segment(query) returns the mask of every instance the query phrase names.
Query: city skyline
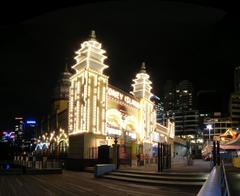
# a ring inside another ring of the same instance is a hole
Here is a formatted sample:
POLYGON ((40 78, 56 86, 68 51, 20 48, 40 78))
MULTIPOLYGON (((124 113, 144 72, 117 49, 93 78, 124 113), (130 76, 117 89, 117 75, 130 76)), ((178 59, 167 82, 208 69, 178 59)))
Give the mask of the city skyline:
POLYGON ((163 2, 148 4, 141 4, 137 7, 133 4, 126 4, 119 2, 106 2, 99 4, 89 4, 79 7, 72 7, 44 14, 38 17, 29 19, 18 24, 1 28, 1 46, 2 62, 5 66, 1 71, 1 87, 3 95, 0 100, 4 104, 1 114, 1 125, 5 127, 7 118, 20 114, 31 116, 40 116, 49 111, 49 104, 58 80, 66 65, 70 68, 74 63, 74 52, 80 48, 80 43, 89 37, 90 30, 96 30, 97 39, 103 44, 103 48, 107 51, 107 63, 109 67, 105 74, 110 76, 110 83, 127 91, 131 90, 132 79, 139 70, 142 62, 146 62, 146 68, 153 83, 153 93, 159 95, 163 89, 164 83, 169 79, 180 81, 186 79, 194 83, 197 90, 215 90, 221 93, 230 93, 233 89, 234 66, 238 64, 239 60, 237 46, 239 42, 236 31, 232 31, 237 20, 231 21, 231 16, 225 11, 183 3, 163 2), (84 17, 90 10, 94 10, 94 14, 89 16, 85 22, 84 17), (107 15, 101 14, 104 11, 107 15))

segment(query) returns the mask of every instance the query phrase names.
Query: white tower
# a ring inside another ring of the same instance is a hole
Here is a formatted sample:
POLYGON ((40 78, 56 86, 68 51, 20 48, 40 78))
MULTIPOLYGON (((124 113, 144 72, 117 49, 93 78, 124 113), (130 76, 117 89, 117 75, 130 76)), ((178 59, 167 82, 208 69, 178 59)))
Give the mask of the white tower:
POLYGON ((92 30, 90 40, 86 41, 81 44, 81 48, 76 52, 77 56, 75 58, 76 64, 71 67, 77 72, 70 78, 71 84, 70 90, 69 105, 69 135, 72 135, 84 133, 105 134, 106 128, 106 92, 108 84, 108 77, 103 74, 104 69, 108 68, 104 61, 107 57, 103 54, 106 52, 102 48, 101 44, 96 40, 95 31, 92 30))
POLYGON ((141 69, 138 74, 137 72, 136 79, 133 80, 134 83, 132 84, 133 88, 133 90, 132 94, 140 99, 141 110, 140 113, 140 121, 138 122, 141 122, 139 128, 141 135, 141 139, 145 140, 144 141, 149 143, 151 139, 151 134, 154 130, 156 125, 156 112, 154 104, 150 99, 151 98, 153 94, 151 92, 152 87, 151 86, 152 82, 148 79, 151 77, 147 74, 145 64, 143 61, 141 68, 141 69))

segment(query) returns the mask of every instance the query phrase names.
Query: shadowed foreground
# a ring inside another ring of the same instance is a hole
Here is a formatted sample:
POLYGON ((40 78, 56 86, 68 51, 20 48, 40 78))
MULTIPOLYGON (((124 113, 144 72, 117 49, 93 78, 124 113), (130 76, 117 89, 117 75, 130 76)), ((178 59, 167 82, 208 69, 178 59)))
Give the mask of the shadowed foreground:
POLYGON ((107 179, 95 178, 92 173, 80 172, 64 171, 63 174, 41 175, 0 175, 0 195, 3 196, 21 195, 25 196, 30 195, 61 195, 65 196, 74 195, 112 195, 116 196, 129 195, 164 195, 171 196, 184 194, 184 196, 196 195, 200 188, 188 187, 160 186, 150 186, 131 183, 108 180, 107 179))

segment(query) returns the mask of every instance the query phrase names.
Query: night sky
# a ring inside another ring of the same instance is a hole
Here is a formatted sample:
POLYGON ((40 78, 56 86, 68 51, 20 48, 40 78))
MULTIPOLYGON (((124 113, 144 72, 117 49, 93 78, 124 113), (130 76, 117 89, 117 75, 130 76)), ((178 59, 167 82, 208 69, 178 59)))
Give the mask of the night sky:
POLYGON ((150 75, 153 85, 153 93, 160 96, 163 92, 163 86, 168 78, 177 82, 186 79, 192 81, 196 90, 215 90, 220 98, 212 110, 225 110, 228 103, 228 94, 233 91, 233 74, 234 66, 240 64, 240 42, 239 17, 231 12, 204 6, 187 4, 182 2, 154 2, 138 3, 121 1, 107 2, 93 3, 53 10, 42 14, 36 17, 30 16, 25 19, 9 24, 2 24, 0 28, 0 49, 1 63, 0 76, 1 96, 0 129, 9 128, 9 120, 16 115, 41 117, 48 112, 54 88, 67 63, 70 68, 74 63, 75 51, 79 49, 82 42, 88 39, 91 29, 96 31, 97 39, 103 46, 107 53, 108 58, 106 62, 109 66, 105 73, 110 77, 110 83, 126 91, 132 90, 131 86, 132 80, 139 70, 142 61, 146 62, 147 71, 150 75))

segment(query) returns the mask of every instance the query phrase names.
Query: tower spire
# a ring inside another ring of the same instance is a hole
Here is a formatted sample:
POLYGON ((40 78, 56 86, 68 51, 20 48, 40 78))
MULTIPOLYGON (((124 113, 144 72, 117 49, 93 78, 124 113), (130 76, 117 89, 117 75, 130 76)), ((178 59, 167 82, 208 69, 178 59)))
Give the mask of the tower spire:
POLYGON ((69 72, 68 69, 68 65, 66 63, 65 68, 65 72, 69 72))
POLYGON ((152 95, 151 91, 152 87, 151 86, 152 82, 148 79, 151 77, 147 74, 146 69, 145 62, 142 62, 140 71, 137 73, 136 77, 133 81, 134 83, 132 84, 133 88, 133 92, 134 96, 138 97, 139 98, 144 98, 148 100, 150 100, 150 98, 152 95))
POLYGON ((146 69, 145 62, 142 62, 141 69, 140 68, 140 73, 146 73, 146 69))
POLYGON ((96 37, 95 30, 92 30, 90 36, 91 40, 96 40, 96 37))
POLYGON ((69 72, 68 69, 68 63, 67 62, 68 58, 66 56, 65 61, 66 59, 65 66, 65 72, 69 72))

